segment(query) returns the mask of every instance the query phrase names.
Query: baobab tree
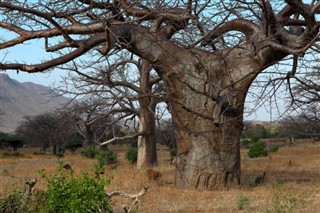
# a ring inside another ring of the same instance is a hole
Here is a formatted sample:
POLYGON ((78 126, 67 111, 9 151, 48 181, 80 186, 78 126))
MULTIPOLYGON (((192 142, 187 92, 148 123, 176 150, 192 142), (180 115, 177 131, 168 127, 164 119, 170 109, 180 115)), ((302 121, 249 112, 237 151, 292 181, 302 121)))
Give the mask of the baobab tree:
MULTIPOLYGON (((319 27, 315 17, 319 11, 320 3, 315 1, 305 3, 300 0, 270 1, 266 0, 254 1, 187 1, 131 1, 121 0, 104 2, 99 0, 57 1, 52 0, 32 2, 26 2, 4 0, 0 2, 1 14, 0 27, 17 35, 1 42, 0 49, 5 50, 31 40, 44 41, 45 51, 59 54, 35 64, 17 61, 13 62, 1 59, 0 70, 18 70, 31 73, 40 72, 69 62, 80 57, 85 60, 84 56, 96 51, 103 57, 112 57, 113 49, 125 49, 142 58, 151 64, 165 83, 177 144, 178 154, 175 160, 176 170, 175 182, 178 187, 209 190, 239 185, 240 181, 240 138, 243 127, 243 112, 246 95, 251 84, 260 72, 293 54, 293 68, 282 77, 289 79, 298 72, 297 61, 317 42, 319 27)), ((91 56, 86 60, 95 60, 91 56)))
POLYGON ((133 59, 125 59, 123 54, 127 55, 128 52, 119 54, 115 63, 111 63, 111 66, 107 66, 104 60, 104 65, 99 63, 82 65, 74 64, 66 69, 72 73, 65 79, 65 83, 56 89, 62 94, 72 95, 81 99, 83 103, 78 107, 73 108, 77 111, 82 111, 84 122, 82 122, 83 135, 89 136, 88 139, 93 138, 93 132, 91 126, 98 121, 109 116, 113 118, 109 124, 105 124, 106 128, 120 121, 126 126, 127 121, 137 121, 137 127, 134 125, 136 132, 120 137, 115 135, 114 137, 101 143, 102 146, 117 140, 133 138, 138 139, 138 157, 137 164, 138 168, 146 167, 150 167, 158 165, 156 145, 156 123, 160 118, 163 113, 156 113, 158 103, 165 99, 164 89, 160 78, 155 72, 151 72, 152 66, 147 62, 143 60, 133 59), (80 70, 91 70, 89 73, 80 70))

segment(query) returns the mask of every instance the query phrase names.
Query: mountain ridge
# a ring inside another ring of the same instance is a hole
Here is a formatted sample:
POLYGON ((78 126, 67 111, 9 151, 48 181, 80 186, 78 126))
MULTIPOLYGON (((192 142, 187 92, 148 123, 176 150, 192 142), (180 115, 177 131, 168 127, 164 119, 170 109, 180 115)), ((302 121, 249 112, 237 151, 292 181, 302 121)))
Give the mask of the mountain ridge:
POLYGON ((48 87, 30 82, 20 82, 10 78, 6 73, 0 73, 0 132, 13 132, 25 116, 34 116, 43 113, 52 111, 63 107, 67 103, 69 99, 61 96, 56 97, 54 90, 48 87))

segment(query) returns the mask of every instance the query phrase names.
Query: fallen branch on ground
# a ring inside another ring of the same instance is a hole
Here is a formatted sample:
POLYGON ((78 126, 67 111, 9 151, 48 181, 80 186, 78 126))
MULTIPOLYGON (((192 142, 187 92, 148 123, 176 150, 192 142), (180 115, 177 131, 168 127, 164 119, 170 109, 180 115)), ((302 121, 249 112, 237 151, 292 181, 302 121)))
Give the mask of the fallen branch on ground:
POLYGON ((125 192, 119 191, 115 191, 108 193, 106 193, 107 200, 111 199, 111 197, 119 195, 117 196, 119 196, 128 197, 126 198, 134 199, 134 200, 130 206, 129 208, 123 206, 123 208, 126 213, 130 213, 135 204, 139 202, 139 198, 140 198, 146 194, 148 187, 149 186, 143 186, 143 188, 139 193, 135 194, 130 194, 125 192))

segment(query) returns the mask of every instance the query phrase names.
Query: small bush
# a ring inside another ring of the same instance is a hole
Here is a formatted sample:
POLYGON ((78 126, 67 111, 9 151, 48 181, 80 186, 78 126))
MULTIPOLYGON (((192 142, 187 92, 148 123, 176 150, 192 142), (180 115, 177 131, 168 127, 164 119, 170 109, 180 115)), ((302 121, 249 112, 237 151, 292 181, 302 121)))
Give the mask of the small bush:
POLYGON ((68 142, 63 146, 68 150, 69 150, 73 153, 75 153, 75 152, 78 148, 82 147, 82 141, 78 140, 72 140, 68 142))
POLYGON ((87 148, 82 148, 80 151, 80 153, 81 155, 91 159, 95 158, 98 152, 94 147, 85 147, 87 148))
POLYGON ((117 157, 116 153, 113 152, 109 150, 107 151, 101 151, 99 152, 97 157, 98 161, 98 165, 100 166, 112 164, 117 162, 117 157))
POLYGON ((246 148, 249 148, 249 146, 251 142, 249 139, 243 139, 241 142, 242 146, 246 148))
POLYGON ((44 174, 43 177, 47 183, 47 190, 44 194, 43 205, 40 212, 43 213, 51 213, 60 212, 71 213, 75 212, 79 213, 96 212, 112 212, 110 205, 105 198, 104 186, 110 183, 110 179, 103 179, 94 177, 89 174, 85 172, 78 176, 76 178, 70 175, 67 175, 60 170, 59 172, 49 177, 44 174))
POLYGON ((2 157, 24 157, 24 155, 18 152, 4 152, 2 155, 2 157))
POLYGON ((8 195, 0 199, 0 212, 3 213, 9 213, 22 212, 22 201, 23 195, 22 197, 22 192, 16 189, 8 195))
POLYGON ((43 151, 36 152, 38 151, 34 152, 31 154, 36 155, 45 155, 47 153, 43 151))
POLYGON ((249 150, 248 152, 248 156, 251 158, 259 157, 263 156, 267 156, 268 155, 267 146, 266 148, 266 143, 262 141, 257 141, 259 142, 255 142, 249 150))
POLYGON ((60 151, 56 153, 56 157, 61 158, 64 156, 64 153, 60 151))
POLYGON ((249 197, 241 195, 238 199, 237 202, 237 204, 238 210, 242 210, 246 208, 246 207, 250 205, 251 201, 249 197))
POLYGON ((171 158, 175 157, 177 154, 177 149, 176 148, 172 148, 171 150, 170 148, 170 154, 171 158))
POLYGON ((269 153, 273 152, 277 152, 279 150, 280 146, 276 145, 273 145, 268 148, 268 152, 271 152, 269 153))
POLYGON ((125 158, 131 163, 132 163, 132 164, 137 162, 138 155, 138 151, 137 148, 131 148, 133 147, 129 148, 125 154, 125 158))

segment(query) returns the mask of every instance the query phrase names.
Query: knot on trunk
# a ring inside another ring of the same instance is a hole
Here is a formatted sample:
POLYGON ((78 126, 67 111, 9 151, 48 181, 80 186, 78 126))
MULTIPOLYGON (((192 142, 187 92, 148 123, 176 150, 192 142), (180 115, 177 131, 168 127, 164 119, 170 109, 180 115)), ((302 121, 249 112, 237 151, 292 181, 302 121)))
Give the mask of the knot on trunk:
POLYGON ((220 91, 217 98, 212 98, 214 102, 215 101, 216 101, 216 105, 213 112, 213 117, 214 123, 215 125, 219 125, 220 121, 220 117, 227 111, 236 109, 236 90, 233 88, 229 87, 220 91))

